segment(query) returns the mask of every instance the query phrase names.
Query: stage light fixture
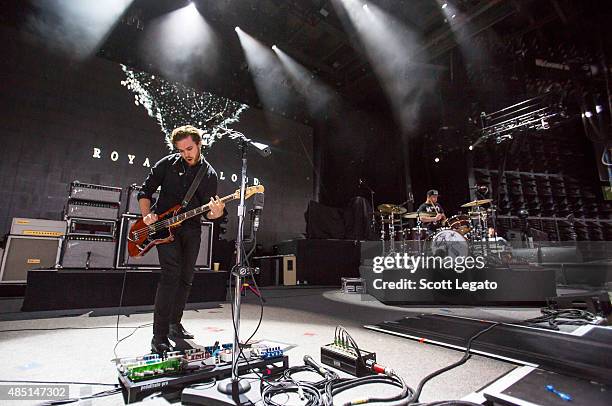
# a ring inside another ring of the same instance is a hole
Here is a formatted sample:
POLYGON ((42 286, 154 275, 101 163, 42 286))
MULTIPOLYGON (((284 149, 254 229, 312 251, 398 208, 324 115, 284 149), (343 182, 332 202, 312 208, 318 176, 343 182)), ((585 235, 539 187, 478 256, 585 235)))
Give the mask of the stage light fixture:
POLYGON ((601 114, 603 111, 603 106, 601 105, 596 105, 595 109, 597 114, 601 114))
POLYGON ((278 48, 276 45, 272 45, 272 47, 271 48, 276 51, 278 48))
POLYGON ((236 25, 235 30, 237 33, 242 30, 240 28, 238 25, 237 27, 236 25))
POLYGON ((591 118, 593 115, 594 114, 590 111, 586 111, 584 114, 585 117, 587 118, 591 118))
POLYGON ((456 14, 453 14, 451 17, 451 19, 455 19, 456 18, 456 14))
POLYGON ((435 163, 439 163, 440 162, 440 158, 439 157, 435 157, 434 160, 435 163))
POLYGON ((365 4, 361 7, 366 11, 370 10, 368 9, 368 5, 366 4, 365 4))
POLYGON ((449 4, 445 3, 443 4, 442 4, 441 8, 444 9, 448 7, 448 5, 449 4))
POLYGON ((471 145, 467 148, 471 151, 475 148, 473 147, 475 146, 471 145))

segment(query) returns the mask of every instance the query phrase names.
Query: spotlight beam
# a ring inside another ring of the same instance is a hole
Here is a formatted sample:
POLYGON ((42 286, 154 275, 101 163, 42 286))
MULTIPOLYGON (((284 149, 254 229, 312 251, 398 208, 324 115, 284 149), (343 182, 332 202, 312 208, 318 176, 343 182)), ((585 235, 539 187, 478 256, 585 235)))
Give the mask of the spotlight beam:
POLYGON ((145 32, 144 40, 139 44, 146 62, 158 67, 167 77, 177 81, 188 81, 198 73, 203 73, 211 76, 215 74, 218 61, 218 39, 214 31, 197 9, 196 4, 192 2, 186 6, 163 15, 150 22, 145 32))
POLYGON ((296 89, 304 98, 308 109, 310 113, 316 116, 323 116, 335 99, 333 91, 320 82, 314 75, 274 44, 273 49, 296 89))
POLYGON ((133 0, 81 0, 77 1, 67 0, 56 0, 52 1, 40 0, 34 0, 33 5, 38 11, 28 17, 27 24, 29 28, 51 47, 61 50, 72 58, 83 60, 95 54, 117 23, 120 18, 129 7, 133 0))
POLYGON ((294 97, 293 89, 276 54, 268 47, 241 29, 236 30, 254 83, 260 100, 265 107, 271 111, 282 111, 293 101, 294 97))
POLYGON ((363 48, 372 68, 378 79, 392 107, 397 120, 405 130, 416 125, 423 96, 434 89, 435 78, 430 69, 422 69, 423 65, 417 58, 417 54, 421 41, 416 32, 406 27, 398 20, 373 4, 365 4, 360 0, 337 0, 334 4, 342 17, 341 21, 350 29, 356 31, 358 39, 363 48))
POLYGON ((452 15, 456 13, 449 4, 447 7, 442 7, 445 1, 437 0, 443 13, 451 23, 427 38, 419 53, 428 54, 430 59, 433 59, 464 43, 466 48, 471 45, 466 42, 479 33, 487 29, 510 16, 518 12, 511 2, 490 1, 482 2, 467 14, 461 18, 451 19, 452 15))

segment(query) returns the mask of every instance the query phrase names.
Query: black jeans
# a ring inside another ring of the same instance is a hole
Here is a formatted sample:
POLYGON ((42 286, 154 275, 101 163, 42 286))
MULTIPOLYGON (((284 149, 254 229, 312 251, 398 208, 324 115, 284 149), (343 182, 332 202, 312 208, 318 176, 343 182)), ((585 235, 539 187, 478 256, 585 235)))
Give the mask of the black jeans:
POLYGON ((157 245, 158 255, 161 267, 161 273, 156 293, 155 302, 153 332, 155 336, 167 336, 169 329, 169 324, 176 324, 180 323, 188 296, 192 285, 194 270, 200 247, 201 228, 186 225, 174 230, 175 240, 170 243, 157 245))

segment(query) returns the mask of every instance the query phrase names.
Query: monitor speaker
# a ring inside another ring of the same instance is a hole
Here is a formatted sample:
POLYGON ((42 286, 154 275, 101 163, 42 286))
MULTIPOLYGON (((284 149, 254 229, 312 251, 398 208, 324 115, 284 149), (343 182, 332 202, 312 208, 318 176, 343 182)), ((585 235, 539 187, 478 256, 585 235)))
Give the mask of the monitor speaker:
MULTIPOLYGON (((154 269, 160 269, 157 248, 150 249, 143 257, 130 257, 127 253, 127 235, 128 231, 132 226, 140 217, 134 215, 124 214, 121 219, 120 234, 119 238, 120 242, 119 251, 117 257, 116 267, 120 269, 131 268, 154 269)), ((213 222, 203 222, 202 225, 200 249, 196 263, 196 268, 201 269, 211 269, 212 255, 212 248, 213 226, 213 222)))
POLYGON ((6 244, 2 259, 0 274, 0 281, 4 282, 25 283, 27 279, 27 271, 35 269, 45 269, 54 268, 57 263, 60 244, 60 238, 50 237, 42 237, 20 236, 9 235, 6 244))

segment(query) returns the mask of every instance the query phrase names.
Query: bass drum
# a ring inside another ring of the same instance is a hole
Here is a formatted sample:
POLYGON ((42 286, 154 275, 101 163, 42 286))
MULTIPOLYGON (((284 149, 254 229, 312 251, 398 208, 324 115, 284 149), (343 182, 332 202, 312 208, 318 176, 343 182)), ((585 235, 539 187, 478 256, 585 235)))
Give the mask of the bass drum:
POLYGON ((437 232, 428 238, 429 247, 432 255, 446 257, 467 257, 469 254, 469 248, 467 239, 460 233, 452 229, 444 229, 437 232))
POLYGON ((448 224, 451 229, 456 231, 464 236, 471 231, 471 220, 469 216, 461 214, 453 216, 448 220, 448 224))

